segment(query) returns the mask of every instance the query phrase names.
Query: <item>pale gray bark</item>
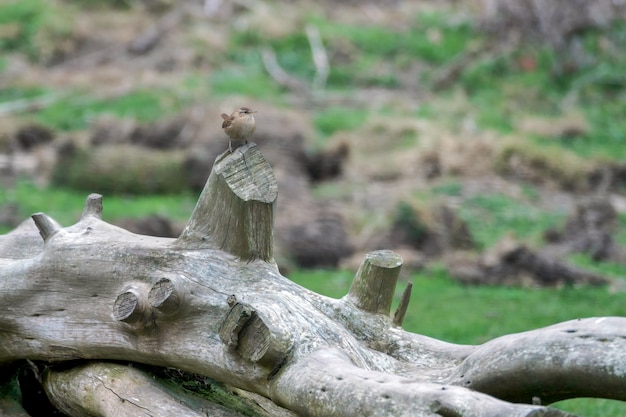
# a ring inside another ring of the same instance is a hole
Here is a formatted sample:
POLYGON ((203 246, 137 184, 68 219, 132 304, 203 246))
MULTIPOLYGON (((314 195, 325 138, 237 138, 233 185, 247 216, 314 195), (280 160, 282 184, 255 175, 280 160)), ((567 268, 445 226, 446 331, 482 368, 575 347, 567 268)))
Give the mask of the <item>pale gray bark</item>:
POLYGON ((87 415, 91 416, 132 417, 167 416, 204 417, 208 415, 215 417, 244 417, 243 413, 230 410, 222 406, 168 389, 140 370, 124 365, 99 362, 93 362, 61 372, 53 371, 47 372, 44 382, 49 398, 57 408, 69 416, 81 417, 87 415))
POLYGON ((565 416, 563 412, 536 405, 514 404, 505 401, 531 403, 536 396, 545 403, 562 398, 593 396, 626 400, 626 318, 600 318, 575 321, 516 335, 509 335, 480 346, 453 345, 400 329, 406 296, 395 321, 391 320, 390 303, 401 261, 397 255, 385 251, 368 254, 349 293, 339 301, 306 290, 281 275, 272 259, 272 215, 277 195, 273 172, 253 143, 220 156, 186 228, 179 239, 154 238, 131 233, 100 220, 101 197, 90 195, 79 223, 64 229, 42 213, 34 216, 36 227, 26 222, 0 240, 0 363, 23 359, 61 361, 78 359, 131 361, 194 372, 268 398, 280 406, 304 416, 565 416))
MULTIPOLYGON (((291 412, 277 406, 265 398, 249 392, 244 392, 231 387, 210 385, 208 387, 200 386, 199 391, 208 391, 204 395, 172 385, 173 381, 162 381, 147 371, 123 364, 91 361, 65 370, 51 369, 46 371, 42 381, 48 396, 56 407, 64 413, 72 417, 92 416, 109 417, 170 416, 201 417, 245 417, 251 415, 261 417, 297 417, 291 412)), ((181 381, 190 376, 184 374, 180 376, 181 381)))

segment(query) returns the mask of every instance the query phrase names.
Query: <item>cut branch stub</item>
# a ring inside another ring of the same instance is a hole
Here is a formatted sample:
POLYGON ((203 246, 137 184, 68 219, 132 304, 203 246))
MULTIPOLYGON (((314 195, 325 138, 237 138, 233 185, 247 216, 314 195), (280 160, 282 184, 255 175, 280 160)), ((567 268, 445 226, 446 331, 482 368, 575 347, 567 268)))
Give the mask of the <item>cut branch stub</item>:
POLYGON ((54 220, 45 214, 40 212, 34 214, 31 216, 37 227, 41 236, 45 242, 56 233, 61 230, 61 226, 54 220))
POLYGON ((102 195, 93 193, 87 197, 81 217, 83 219, 89 216, 92 216, 97 218, 101 218, 103 208, 102 201, 102 195))
POLYGON ((221 339, 229 349, 235 351, 242 357, 252 362, 257 362, 264 366, 275 368, 281 364, 284 360, 290 347, 290 343, 272 332, 255 310, 250 306, 240 303, 236 303, 229 311, 220 328, 219 333, 221 339))
POLYGON ((116 320, 132 324, 139 322, 144 316, 147 306, 142 294, 136 288, 130 288, 118 296, 114 302, 113 311, 113 315, 116 320))
POLYGON ((156 308, 160 312, 166 315, 173 315, 179 311, 182 303, 182 295, 177 289, 174 283, 169 278, 162 278, 152 286, 148 295, 148 301, 152 307, 156 308))
POLYGON ((359 268, 353 281, 348 294, 346 298, 360 309, 367 312, 389 315, 394 292, 401 266, 402 266, 402 258, 395 252, 387 250, 381 250, 368 253, 359 268))
POLYGON ((224 343, 231 349, 237 349, 239 342, 239 335, 243 328, 255 312, 252 308, 239 303, 235 303, 228 313, 219 330, 219 334, 222 341, 224 343))
POLYGON ((257 148, 255 144, 249 143, 230 153, 226 151, 216 159, 212 171, 189 221, 178 240, 178 244, 187 248, 218 248, 247 261, 258 259, 270 261, 273 255, 273 210, 277 195, 277 183, 271 167, 257 148))

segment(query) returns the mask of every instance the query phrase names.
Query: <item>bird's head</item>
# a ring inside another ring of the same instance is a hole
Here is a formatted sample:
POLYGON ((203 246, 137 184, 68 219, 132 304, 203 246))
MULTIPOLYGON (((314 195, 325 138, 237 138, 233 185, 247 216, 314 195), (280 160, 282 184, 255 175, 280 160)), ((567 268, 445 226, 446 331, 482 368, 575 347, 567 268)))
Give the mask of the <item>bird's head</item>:
POLYGON ((257 113, 257 111, 254 111, 247 107, 242 107, 238 109, 238 111, 242 116, 247 115, 252 115, 255 113, 257 113))

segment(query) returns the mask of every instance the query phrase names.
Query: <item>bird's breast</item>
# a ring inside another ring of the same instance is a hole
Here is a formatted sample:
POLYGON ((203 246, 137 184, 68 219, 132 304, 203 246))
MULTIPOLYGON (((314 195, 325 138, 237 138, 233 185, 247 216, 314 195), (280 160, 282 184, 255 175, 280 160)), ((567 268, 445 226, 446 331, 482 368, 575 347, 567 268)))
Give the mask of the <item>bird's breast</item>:
POLYGON ((230 127, 226 129, 226 132, 231 139, 236 140, 246 140, 254 133, 255 129, 255 120, 251 117, 246 119, 240 119, 236 122, 232 123, 230 127))

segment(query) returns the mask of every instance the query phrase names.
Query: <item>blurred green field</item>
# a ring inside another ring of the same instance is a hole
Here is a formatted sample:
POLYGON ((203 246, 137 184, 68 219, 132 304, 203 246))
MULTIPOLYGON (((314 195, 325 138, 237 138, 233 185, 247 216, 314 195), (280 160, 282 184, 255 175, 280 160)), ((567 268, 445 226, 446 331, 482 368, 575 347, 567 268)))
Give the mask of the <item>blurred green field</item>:
MULTIPOLYGON (((509 155, 528 161, 543 177, 555 181, 560 191, 577 192, 591 167, 623 162, 626 155, 626 22, 617 22, 604 28, 581 31, 577 39, 585 64, 560 72, 556 70, 562 57, 546 45, 529 43, 490 48, 491 41, 468 15, 454 10, 427 10, 404 18, 400 25, 393 20, 363 24, 340 21, 312 6, 295 11, 286 2, 267 2, 266 6, 282 12, 286 29, 272 32, 275 21, 245 20, 259 10, 245 8, 236 25, 212 20, 209 25, 222 31, 219 44, 210 40, 210 33, 199 30, 206 22, 185 25, 186 52, 194 56, 193 65, 176 67, 175 77, 163 72, 146 86, 130 69, 124 76, 134 80, 125 89, 114 90, 115 82, 84 84, 61 78, 54 82, 37 75, 62 62, 65 54, 77 53, 71 49, 88 38, 86 30, 95 14, 124 19, 124 13, 140 16, 146 11, 126 0, 91 0, 82 2, 31 0, 0 2, 0 76, 7 74, 16 55, 36 68, 0 88, 0 148, 9 147, 8 128, 29 123, 40 124, 63 135, 84 134, 92 121, 104 115, 141 122, 159 121, 198 103, 217 102, 236 96, 284 107, 296 107, 309 117, 316 133, 308 145, 322 147, 337 133, 354 131, 378 115, 393 125, 396 118, 428 121, 428 134, 438 137, 439 130, 459 141, 466 141, 467 124, 477 137, 493 135, 498 143, 505 143, 495 161, 475 160, 467 164, 493 164, 493 174, 522 184, 520 196, 494 191, 463 199, 463 178, 450 172, 427 184, 415 194, 415 200, 429 202, 445 196, 457 200, 460 217, 467 222, 480 251, 489 248, 509 232, 532 246, 540 246, 545 229, 562 225, 568 213, 540 205, 543 185, 517 178, 502 161, 509 155), (276 82, 263 65, 262 48, 272 48, 281 67, 306 85, 316 76, 309 42, 303 28, 310 24, 319 30, 331 63, 324 92, 314 99, 303 100, 276 82), (579 116, 585 126, 577 135, 555 136, 548 126, 573 115, 579 116), (468 50, 484 50, 466 63, 445 89, 437 86, 438 77, 465 57, 468 50), (521 129, 524 121, 538 116, 544 121, 543 128, 521 129), (14 110, 23 104, 45 102, 39 111, 14 110)), ((607 288, 566 288, 561 289, 465 287, 451 281, 443 267, 434 266, 412 277, 413 295, 404 327, 408 330, 456 343, 478 344, 507 333, 523 331, 579 317, 615 315, 626 316, 623 294, 612 294, 607 288)), ((40 187, 20 178, 13 187, 0 187, 0 205, 15 204, 22 219, 42 210, 66 227, 79 219, 88 192, 56 187, 40 187)), ((198 196, 187 189, 178 194, 157 195, 105 194, 103 217, 106 221, 157 214, 179 221, 187 220, 198 196)), ((353 274, 343 271, 295 271, 288 278, 319 293, 339 298, 347 292, 353 274)), ((563 402, 560 407, 585 417, 626 417, 626 403, 582 399, 563 402)), ((579 266, 620 280, 626 278, 626 265, 594 261, 585 255, 573 255, 568 259, 579 266)), ((342 198, 346 189, 336 184, 321 184, 312 191, 316 196, 342 198)), ((626 213, 619 213, 617 241, 626 246, 626 213)), ((409 130, 403 145, 419 146, 424 138, 409 130)), ((614 192, 622 195, 626 187, 622 184, 614 192)), ((0 234, 10 230, 10 226, 0 226, 0 234)), ((385 136, 384 128, 373 136, 385 136)), ((398 297, 405 284, 399 284, 398 297)))
MULTIPOLYGON (((40 187, 29 181, 18 181, 13 188, 0 188, 0 205, 15 204, 20 218, 25 220, 34 213, 44 212, 65 227, 73 224, 79 220, 86 199, 89 193, 65 188, 54 188, 40 187)), ((103 220, 110 222, 124 218, 138 218, 150 215, 159 215, 167 217, 173 220, 183 221, 187 220, 197 201, 197 196, 190 191, 172 195, 103 195, 103 220)), ((5 233, 11 230, 11 226, 0 226, 0 233, 5 233)))

